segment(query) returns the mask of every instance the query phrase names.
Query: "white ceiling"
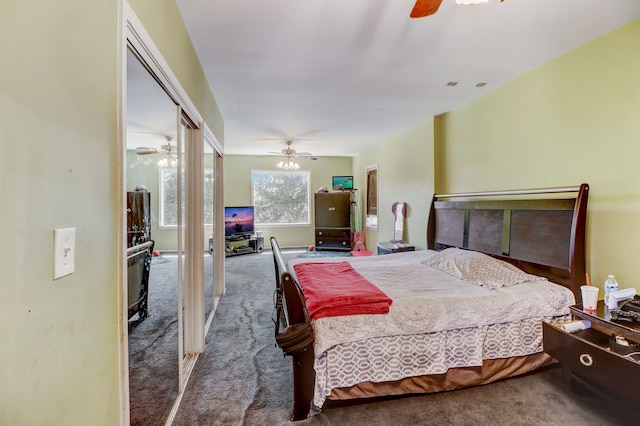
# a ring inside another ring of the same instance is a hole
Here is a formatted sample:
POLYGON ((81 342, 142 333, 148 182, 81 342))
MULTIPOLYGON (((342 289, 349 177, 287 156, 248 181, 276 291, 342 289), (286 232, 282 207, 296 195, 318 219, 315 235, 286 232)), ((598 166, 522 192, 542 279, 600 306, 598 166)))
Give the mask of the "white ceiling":
POLYGON ((284 148, 284 140, 293 139, 295 149, 321 156, 352 156, 435 115, 455 109, 542 64, 631 21, 640 17, 640 0, 508 0, 468 6, 457 5, 454 0, 444 0, 436 15, 418 19, 408 18, 415 0, 176 0, 225 121, 225 153, 259 155, 284 148), (446 85, 451 81, 459 82, 454 88, 446 85), (477 83, 487 83, 483 88, 475 87, 477 83))

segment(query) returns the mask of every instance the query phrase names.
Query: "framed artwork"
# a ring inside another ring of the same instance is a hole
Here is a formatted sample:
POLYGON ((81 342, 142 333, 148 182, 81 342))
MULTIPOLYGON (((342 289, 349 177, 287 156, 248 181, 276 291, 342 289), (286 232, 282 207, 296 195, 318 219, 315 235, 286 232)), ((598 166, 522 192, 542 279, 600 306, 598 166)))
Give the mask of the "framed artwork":
POLYGON ((378 230, 378 166, 376 164, 365 168, 366 182, 366 199, 365 222, 365 227, 378 230))

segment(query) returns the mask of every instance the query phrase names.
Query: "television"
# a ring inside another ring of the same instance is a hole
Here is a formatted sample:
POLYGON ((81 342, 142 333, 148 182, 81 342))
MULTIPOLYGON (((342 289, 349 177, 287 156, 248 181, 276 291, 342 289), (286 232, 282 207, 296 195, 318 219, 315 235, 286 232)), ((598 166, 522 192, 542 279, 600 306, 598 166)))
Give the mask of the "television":
POLYGON ((254 232, 254 206, 236 206, 234 207, 225 207, 225 237, 241 235, 242 234, 249 234, 254 232))
POLYGON ((353 190, 353 176, 332 176, 332 186, 333 190, 353 190))

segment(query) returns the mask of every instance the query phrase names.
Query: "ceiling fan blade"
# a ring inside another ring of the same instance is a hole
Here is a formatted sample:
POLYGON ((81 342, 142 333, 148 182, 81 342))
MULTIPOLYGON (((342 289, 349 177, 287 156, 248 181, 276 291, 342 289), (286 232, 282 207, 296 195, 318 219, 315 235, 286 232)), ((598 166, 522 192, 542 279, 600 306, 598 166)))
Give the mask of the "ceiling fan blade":
POLYGON ((142 155, 157 154, 158 152, 159 151, 155 148, 151 147, 137 147, 135 150, 137 155, 142 155))
POLYGON ((417 18, 429 16, 437 12, 443 0, 417 0, 411 12, 410 17, 413 18, 417 18))

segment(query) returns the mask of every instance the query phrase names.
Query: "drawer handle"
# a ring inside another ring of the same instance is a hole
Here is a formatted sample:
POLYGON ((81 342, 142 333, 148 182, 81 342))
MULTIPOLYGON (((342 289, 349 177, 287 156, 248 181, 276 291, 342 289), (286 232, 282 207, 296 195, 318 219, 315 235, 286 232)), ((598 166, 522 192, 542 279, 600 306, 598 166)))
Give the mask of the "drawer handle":
POLYGON ((580 361, 584 366, 589 367, 593 365, 593 358, 591 355, 587 354, 581 354, 579 358, 580 361))

